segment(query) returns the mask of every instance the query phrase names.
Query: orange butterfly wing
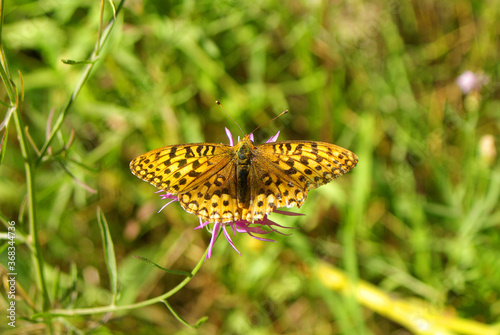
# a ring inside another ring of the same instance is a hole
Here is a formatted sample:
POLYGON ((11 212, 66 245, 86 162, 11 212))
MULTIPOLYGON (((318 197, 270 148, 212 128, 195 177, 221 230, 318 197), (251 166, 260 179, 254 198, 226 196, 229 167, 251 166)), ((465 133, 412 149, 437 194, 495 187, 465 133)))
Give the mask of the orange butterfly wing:
POLYGON ((178 196, 181 205, 187 212, 195 214, 205 221, 226 223, 241 220, 252 222, 262 219, 275 208, 301 206, 307 196, 307 192, 324 184, 354 168, 357 163, 357 156, 348 150, 332 144, 312 141, 288 141, 268 143, 255 146, 247 136, 234 147, 221 144, 211 144, 205 143, 169 146, 151 151, 136 158, 130 164, 130 169, 136 176, 167 192, 178 196), (239 172, 243 167, 243 162, 249 166, 246 181, 238 182, 239 172), (247 195, 243 200, 242 194, 247 195))

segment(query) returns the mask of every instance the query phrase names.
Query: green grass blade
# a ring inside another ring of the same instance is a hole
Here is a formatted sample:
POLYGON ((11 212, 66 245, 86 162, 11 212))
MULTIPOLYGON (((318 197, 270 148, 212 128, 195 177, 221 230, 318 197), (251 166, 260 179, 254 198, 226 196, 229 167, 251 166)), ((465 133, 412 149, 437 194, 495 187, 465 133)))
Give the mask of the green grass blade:
POLYGON ((117 270, 116 261, 113 242, 109 230, 108 226, 107 221, 100 207, 98 207, 97 212, 97 216, 102 239, 105 259, 110 279, 110 284, 111 292, 113 297, 112 301, 112 305, 114 305, 116 301, 117 295, 117 270))
POLYGON ((162 270, 171 274, 187 276, 188 277, 192 277, 192 274, 189 272, 177 270, 168 269, 160 266, 152 261, 141 256, 131 256, 146 263, 153 265, 158 268, 162 270))

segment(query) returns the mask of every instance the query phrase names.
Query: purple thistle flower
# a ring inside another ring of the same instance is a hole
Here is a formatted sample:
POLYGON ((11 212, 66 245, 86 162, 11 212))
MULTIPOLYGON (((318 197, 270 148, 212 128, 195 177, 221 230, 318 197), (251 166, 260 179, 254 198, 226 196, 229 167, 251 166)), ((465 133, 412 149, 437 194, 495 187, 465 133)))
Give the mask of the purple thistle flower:
POLYGON ((467 94, 472 91, 479 91, 482 86, 486 85, 489 81, 488 76, 481 74, 475 73, 471 71, 465 71, 456 79, 456 83, 464 94, 467 94))
MULTIPOLYGON (((211 238, 206 259, 211 258, 213 247, 221 229, 228 242, 236 252, 241 255, 232 240, 227 228, 230 227, 234 236, 238 233, 245 233, 254 238, 261 241, 275 242, 274 240, 256 236, 253 234, 265 235, 274 232, 284 235, 288 235, 277 230, 276 228, 293 228, 280 225, 268 219, 266 214, 263 219, 252 223, 246 220, 239 220, 237 221, 224 223, 216 222, 211 229, 211 238)), ((160 193, 160 197, 164 200, 169 199, 170 201, 163 206, 158 212, 162 210, 167 206, 173 202, 178 201, 178 196, 161 190, 154 193, 160 193)), ((274 208, 273 213, 275 213, 290 216, 301 216, 305 214, 282 211, 274 208)), ((229 129, 225 127, 225 131, 229 139, 229 145, 234 147, 234 143, 232 135, 229 129)), ((204 223, 200 217, 199 220, 199 225, 194 229, 200 229, 208 226, 210 222, 206 221, 204 223)), ((275 142, 278 138, 280 131, 265 142, 267 143, 275 142)), ((254 139, 253 134, 250 134, 250 139, 253 143, 254 139)))

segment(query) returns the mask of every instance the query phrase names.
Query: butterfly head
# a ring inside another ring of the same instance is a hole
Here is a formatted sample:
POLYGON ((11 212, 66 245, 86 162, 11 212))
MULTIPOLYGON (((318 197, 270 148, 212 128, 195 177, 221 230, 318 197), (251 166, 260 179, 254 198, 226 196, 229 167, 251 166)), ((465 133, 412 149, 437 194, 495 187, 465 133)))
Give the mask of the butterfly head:
POLYGON ((238 143, 235 144, 237 145, 234 145, 236 153, 237 152, 246 152, 244 153, 250 152, 255 148, 254 143, 253 134, 248 134, 250 135, 245 135, 241 140, 239 139, 238 143))

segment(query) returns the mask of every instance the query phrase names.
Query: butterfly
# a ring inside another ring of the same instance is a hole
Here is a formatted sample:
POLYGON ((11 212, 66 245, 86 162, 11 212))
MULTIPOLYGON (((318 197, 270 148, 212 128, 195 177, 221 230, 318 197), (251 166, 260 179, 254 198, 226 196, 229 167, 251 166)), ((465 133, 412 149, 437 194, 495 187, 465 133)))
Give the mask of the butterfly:
POLYGON ((132 173, 141 179, 168 193, 177 197, 183 209, 210 223, 226 223, 245 220, 251 223, 261 220, 276 208, 285 207, 301 206, 306 199, 308 191, 317 188, 346 173, 356 166, 358 159, 354 153, 337 145, 313 141, 287 141, 273 142, 255 145, 250 135, 246 135, 235 145, 203 143, 172 145, 150 151, 132 160, 129 166, 132 173))

